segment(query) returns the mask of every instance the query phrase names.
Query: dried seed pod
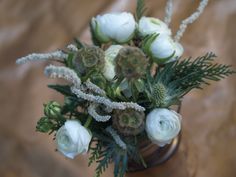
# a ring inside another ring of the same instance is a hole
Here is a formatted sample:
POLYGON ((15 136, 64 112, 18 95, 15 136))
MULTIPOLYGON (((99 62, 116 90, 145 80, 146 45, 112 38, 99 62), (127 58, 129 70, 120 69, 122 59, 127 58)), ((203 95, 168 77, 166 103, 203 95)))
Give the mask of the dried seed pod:
POLYGON ((144 130, 145 125, 144 124, 145 115, 144 112, 139 112, 135 110, 129 109, 125 110, 115 110, 112 116, 113 127, 121 134, 127 136, 136 135, 140 133, 144 130))
POLYGON ((86 46, 86 47, 79 49, 73 60, 73 64, 74 64, 76 69, 81 73, 84 73, 89 70, 96 67, 96 69, 102 70, 103 69, 105 64, 105 59, 104 61, 105 56, 104 51, 98 47, 94 46, 86 46))
POLYGON ((133 47, 123 47, 119 52, 115 60, 116 62, 116 72, 118 76, 119 77, 123 77, 129 79, 127 80, 137 79, 143 77, 146 72, 146 71, 148 64, 148 60, 145 56, 145 55, 139 48, 133 47))

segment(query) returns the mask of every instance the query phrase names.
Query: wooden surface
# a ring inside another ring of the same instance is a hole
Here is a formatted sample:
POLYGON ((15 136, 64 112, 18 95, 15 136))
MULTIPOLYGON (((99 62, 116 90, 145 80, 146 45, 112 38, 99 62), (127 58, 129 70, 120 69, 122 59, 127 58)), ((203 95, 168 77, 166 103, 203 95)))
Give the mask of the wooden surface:
MULTIPOLYGON (((50 90, 45 86, 50 82, 56 82, 43 76, 43 68, 46 63, 29 64, 21 66, 15 66, 15 59, 32 52, 44 52, 63 47, 71 41, 74 36, 80 36, 84 41, 89 41, 88 25, 89 19, 99 13, 112 11, 127 10, 134 11, 135 5, 134 0, 53 0, 0 0, 0 108, 1 112, 0 121, 0 177, 7 177, 93 177, 95 167, 87 168, 87 156, 80 156, 74 161, 66 159, 54 151, 55 147, 51 137, 35 132, 35 124, 43 113, 42 104, 52 99, 61 100, 61 96, 50 90)), ((162 166, 153 168, 139 173, 128 174, 127 177, 194 177, 235 177, 236 171, 236 93, 236 78, 235 76, 218 83, 214 83, 203 91, 194 91, 185 98, 182 111, 183 119, 183 139, 179 150, 175 157, 162 166)), ((185 56, 197 56, 213 50, 218 56, 218 61, 236 66, 236 37, 235 33, 236 29, 236 0, 210 0, 210 5, 198 21, 188 29, 182 41, 185 48, 185 56)), ((188 16, 196 7, 198 1, 182 0, 175 0, 175 14, 172 28, 175 32, 181 20, 188 16)), ((155 16, 163 19, 165 0, 147 0, 150 11, 149 15, 155 16)), ((105 177, 112 177, 112 166, 104 176, 105 177)))

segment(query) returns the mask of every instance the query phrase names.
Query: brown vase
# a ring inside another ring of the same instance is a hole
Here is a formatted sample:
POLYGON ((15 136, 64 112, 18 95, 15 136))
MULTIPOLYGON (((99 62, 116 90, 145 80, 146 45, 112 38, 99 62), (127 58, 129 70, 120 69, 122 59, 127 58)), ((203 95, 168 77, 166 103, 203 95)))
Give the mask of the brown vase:
POLYGON ((146 168, 143 165, 131 160, 128 163, 128 168, 127 172, 134 172, 144 170, 151 167, 163 164, 165 162, 171 158, 174 155, 178 148, 180 143, 181 137, 181 133, 175 138, 174 138, 170 144, 163 146, 165 147, 160 147, 157 145, 148 140, 146 140, 140 144, 140 152, 147 166, 146 168))
MULTIPOLYGON (((134 172, 144 170, 148 168, 150 168, 154 166, 160 165, 164 163, 168 160, 174 155, 178 148, 181 140, 181 131, 178 136, 173 139, 171 143, 166 145, 163 147, 157 146, 159 145, 154 144, 148 139, 143 140, 140 144, 139 149, 139 151, 143 158, 146 164, 146 166, 145 168, 143 164, 140 164, 136 162, 131 159, 128 163, 128 168, 127 172, 134 172)), ((181 108, 181 103, 175 110, 179 113, 181 108)))

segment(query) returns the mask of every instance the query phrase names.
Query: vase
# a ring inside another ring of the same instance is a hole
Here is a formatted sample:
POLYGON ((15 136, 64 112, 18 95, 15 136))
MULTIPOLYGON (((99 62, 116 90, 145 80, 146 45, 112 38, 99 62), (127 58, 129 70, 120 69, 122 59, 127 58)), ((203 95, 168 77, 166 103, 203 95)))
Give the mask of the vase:
MULTIPOLYGON (((144 167, 144 165, 140 163, 138 163, 133 160, 132 159, 128 161, 128 165, 127 172, 135 172, 143 170, 159 165, 161 165, 170 159, 175 154, 178 149, 181 139, 181 131, 171 142, 171 143, 166 145, 163 147, 161 147, 153 143, 148 139, 143 140, 139 145, 139 151, 146 165, 146 167, 144 167)), ((179 113, 180 113, 181 105, 181 103, 175 110, 179 113)))
POLYGON ((139 150, 146 164, 146 168, 145 166, 132 160, 131 159, 128 163, 128 168, 127 172, 134 172, 144 170, 155 166, 160 165, 164 163, 168 160, 174 155, 178 148, 181 140, 181 133, 175 138, 174 138, 170 144, 166 145, 163 147, 161 147, 155 144, 148 140, 143 141, 140 145, 139 150))

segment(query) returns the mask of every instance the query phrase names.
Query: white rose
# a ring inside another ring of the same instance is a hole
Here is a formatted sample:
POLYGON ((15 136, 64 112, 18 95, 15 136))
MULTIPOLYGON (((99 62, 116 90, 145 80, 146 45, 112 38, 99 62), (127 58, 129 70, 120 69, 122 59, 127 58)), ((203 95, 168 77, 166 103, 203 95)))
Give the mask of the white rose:
POLYGON ((162 147, 163 146, 170 143, 174 137, 175 138, 178 135, 181 129, 181 115, 173 111, 163 108, 157 108, 153 110, 147 115, 146 122, 146 131, 149 138, 152 142, 162 147))
POLYGON ((138 28, 140 33, 141 33, 142 36, 144 36, 156 33, 162 35, 169 35, 169 36, 171 35, 171 31, 165 23, 160 20, 156 18, 148 17, 142 17, 139 22, 138 28))
POLYGON ((110 40, 112 40, 119 43, 124 43, 130 40, 133 36, 135 31, 136 25, 136 23, 134 17, 131 13, 124 12, 122 13, 113 13, 101 15, 99 15, 95 18, 92 19, 92 27, 96 36, 100 42, 107 42, 110 40))
POLYGON ((58 131, 56 135, 56 139, 57 147, 58 151, 60 152, 67 157, 73 159, 76 155, 84 153, 88 151, 89 144, 91 140, 92 137, 91 136, 87 129, 81 125, 78 121, 74 120, 67 120, 64 125, 58 131))
POLYGON ((112 81, 110 80, 114 79, 115 75, 116 75, 115 68, 115 59, 119 52, 121 48, 124 48, 120 45, 113 45, 109 47, 105 52, 105 66, 103 70, 103 74, 106 79, 112 81))
POLYGON ((174 61, 181 57, 183 53, 184 50, 181 44, 174 42, 172 38, 170 36, 164 35, 159 35, 153 40, 154 39, 147 40, 146 44, 144 45, 144 49, 145 51, 156 63, 161 64, 162 64, 174 61))

